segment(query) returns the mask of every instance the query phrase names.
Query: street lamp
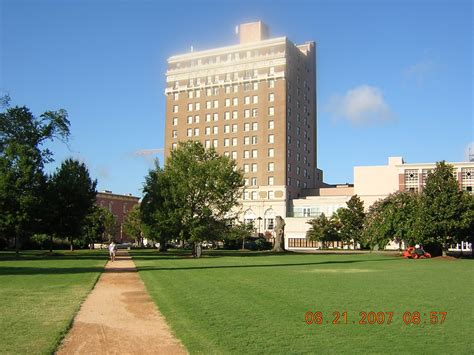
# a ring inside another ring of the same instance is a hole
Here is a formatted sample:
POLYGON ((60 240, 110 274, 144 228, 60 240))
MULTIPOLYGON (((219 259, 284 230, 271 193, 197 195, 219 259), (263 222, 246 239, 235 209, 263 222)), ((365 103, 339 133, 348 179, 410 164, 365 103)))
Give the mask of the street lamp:
POLYGON ((259 216, 257 219, 258 221, 258 237, 260 237, 260 232, 262 217, 259 216))

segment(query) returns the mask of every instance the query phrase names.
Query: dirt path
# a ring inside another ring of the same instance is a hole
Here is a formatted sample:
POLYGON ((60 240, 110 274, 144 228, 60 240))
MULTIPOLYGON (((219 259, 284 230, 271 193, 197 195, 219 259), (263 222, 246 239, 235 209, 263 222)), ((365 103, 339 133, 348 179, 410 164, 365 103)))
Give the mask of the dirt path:
POLYGON ((95 287, 86 299, 74 320, 74 324, 56 354, 187 354, 186 349, 171 333, 163 317, 159 312, 145 288, 132 260, 126 251, 120 251, 115 262, 108 262, 105 269, 95 287))

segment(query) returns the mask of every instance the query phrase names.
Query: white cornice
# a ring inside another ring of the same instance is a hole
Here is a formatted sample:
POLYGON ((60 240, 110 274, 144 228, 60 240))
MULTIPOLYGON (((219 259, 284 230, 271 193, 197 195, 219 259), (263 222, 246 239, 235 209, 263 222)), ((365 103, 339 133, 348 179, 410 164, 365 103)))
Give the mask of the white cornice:
POLYGON ((284 37, 273 38, 271 39, 260 41, 223 47, 207 50, 193 52, 177 55, 172 56, 168 58, 168 63, 173 63, 188 60, 196 59, 200 57, 223 54, 234 51, 248 50, 270 46, 279 43, 285 43, 287 39, 284 35, 284 37))

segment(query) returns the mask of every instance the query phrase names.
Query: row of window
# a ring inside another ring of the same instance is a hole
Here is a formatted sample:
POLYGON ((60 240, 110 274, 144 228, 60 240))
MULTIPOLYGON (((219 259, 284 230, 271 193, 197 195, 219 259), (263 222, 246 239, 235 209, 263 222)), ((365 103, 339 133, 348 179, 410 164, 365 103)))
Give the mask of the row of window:
MULTIPOLYGON (((257 200, 258 198, 258 196, 257 191, 244 191, 242 197, 243 200, 257 200)), ((268 191, 267 194, 267 199, 271 200, 275 198, 274 191, 268 191)), ((271 228, 267 228, 269 229, 273 229, 273 218, 272 221, 270 224, 271 228)))
MULTIPOLYGON (((247 109, 243 110, 243 114, 244 118, 258 118, 258 109, 254 108, 255 109, 247 109)), ((219 113, 206 113, 205 116, 205 122, 218 121, 219 119, 219 113)), ((230 120, 232 115, 232 119, 238 119, 238 111, 226 111, 223 116, 224 120, 230 120)), ((197 123, 201 122, 200 121, 200 115, 195 115, 193 120, 193 116, 187 116, 187 124, 197 123)), ((274 116, 275 111, 273 107, 268 107, 268 116, 274 116)), ((178 125, 178 117, 173 117, 172 122, 173 126, 178 125)))
MULTIPOLYGON (((188 79, 187 86, 190 87, 199 86, 204 83, 209 85, 212 84, 217 84, 222 81, 227 82, 236 81, 240 79, 248 80, 253 79, 258 79, 259 71, 258 69, 253 69, 255 70, 249 71, 227 73, 223 75, 215 74, 217 75, 209 75, 206 77, 202 77, 192 78, 188 79)), ((260 74, 266 74, 271 77, 275 74, 275 67, 271 66, 264 72, 260 71, 260 74)), ((175 81, 173 85, 175 89, 179 87, 179 81, 175 81)))
MULTIPOLYGON (((258 104, 258 95, 251 96, 244 96, 244 104, 251 104, 249 103, 258 104)), ((201 90, 189 90, 187 93, 188 98, 191 99, 196 98, 200 98, 201 94, 201 90)), ((206 96, 219 95, 219 90, 218 86, 213 88, 206 88, 206 96)), ((268 101, 273 102, 275 97, 273 93, 268 93, 268 101)), ((174 93, 173 96, 174 101, 179 100, 180 93, 174 93)), ((231 94, 231 88, 232 87, 228 86, 225 88, 226 94, 231 94)), ((225 106, 230 106, 230 98, 225 98, 225 106)), ((206 102, 206 107, 210 109, 211 101, 206 102)), ((258 83, 254 83, 254 89, 257 90, 258 88, 258 83)), ((215 108, 219 105, 216 99, 214 103, 215 108)), ((237 105, 237 102, 234 97, 234 105, 237 105)), ((238 85, 237 88, 234 92, 238 92, 238 85)))
MULTIPOLYGON (((244 123, 244 132, 253 131, 258 131, 258 122, 254 122, 252 123, 244 123)), ((239 130, 237 124, 232 125, 228 124, 224 126, 224 133, 235 133, 239 130)), ((210 135, 211 133, 215 135, 219 133, 219 126, 212 126, 214 127, 206 126, 205 129, 205 135, 210 135)), ((199 136, 200 132, 200 129, 196 127, 197 128, 187 128, 187 137, 199 136)), ((274 130, 274 121, 268 121, 267 126, 268 130, 274 130)), ((172 138, 178 138, 177 130, 172 130, 172 138)))
MULTIPOLYGON (((190 112, 195 111, 199 111, 201 110, 201 106, 200 102, 195 102, 197 103, 188 103, 187 107, 187 111, 190 112)), ((207 101, 206 104, 206 109, 215 109, 219 108, 219 104, 218 100, 213 100, 215 101, 207 101)), ((274 108, 275 107, 272 106, 268 107, 268 114, 270 115, 274 115, 274 108)), ((173 105, 172 113, 178 113, 179 111, 179 106, 177 105, 173 105)), ((234 106, 238 106, 238 98, 233 98, 232 102, 234 106)), ((230 107, 230 99, 228 98, 229 99, 225 99, 225 107, 230 107)), ((254 112, 258 112, 256 108, 255 108, 251 110, 254 112)), ((255 102, 258 102, 258 96, 253 96, 257 98, 255 102)), ((256 113, 252 115, 256 118, 256 113)), ((244 110, 250 112, 250 109, 244 110)), ((250 116, 245 116, 248 117, 250 116)))

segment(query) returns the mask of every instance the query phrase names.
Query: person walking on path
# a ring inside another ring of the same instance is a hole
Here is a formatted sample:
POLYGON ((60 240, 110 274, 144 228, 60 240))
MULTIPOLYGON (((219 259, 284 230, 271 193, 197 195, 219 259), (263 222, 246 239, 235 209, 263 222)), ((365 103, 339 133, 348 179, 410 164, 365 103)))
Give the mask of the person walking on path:
POLYGON ((110 259, 112 262, 115 261, 115 258, 117 247, 113 240, 112 241, 109 246, 109 251, 110 259))

